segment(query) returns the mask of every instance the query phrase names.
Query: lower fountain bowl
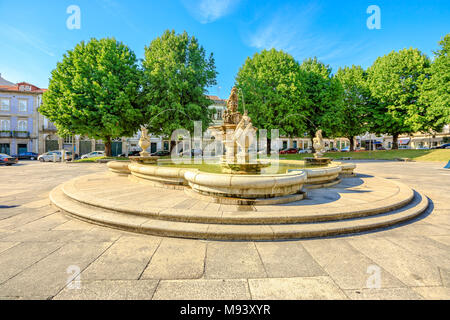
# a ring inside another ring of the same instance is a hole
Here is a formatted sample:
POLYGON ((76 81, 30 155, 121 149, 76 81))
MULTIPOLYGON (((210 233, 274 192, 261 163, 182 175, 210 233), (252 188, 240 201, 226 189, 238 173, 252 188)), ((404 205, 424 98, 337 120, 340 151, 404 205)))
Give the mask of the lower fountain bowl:
POLYGON ((186 171, 184 177, 192 190, 201 194, 210 196, 231 198, 248 199, 263 199, 281 197, 297 194, 301 193, 303 186, 306 182, 308 175, 304 172, 297 172, 274 175, 245 175, 223 174, 218 174, 190 171, 186 171))

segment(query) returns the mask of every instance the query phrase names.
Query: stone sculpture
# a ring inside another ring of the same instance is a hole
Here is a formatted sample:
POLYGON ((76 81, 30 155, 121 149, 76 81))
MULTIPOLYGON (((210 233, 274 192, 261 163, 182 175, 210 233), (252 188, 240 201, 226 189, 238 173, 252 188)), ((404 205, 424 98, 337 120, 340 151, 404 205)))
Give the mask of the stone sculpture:
POLYGON ((323 130, 318 130, 316 133, 315 139, 314 137, 313 140, 313 146, 315 150, 315 152, 314 157, 317 159, 322 158, 325 152, 325 145, 323 140, 322 131, 323 130))
POLYGON ((146 151, 150 146, 151 142, 150 141, 150 137, 148 136, 148 132, 147 128, 143 127, 141 129, 141 136, 139 141, 139 145, 142 149, 142 152, 140 152, 141 157, 148 157, 151 155, 146 151))

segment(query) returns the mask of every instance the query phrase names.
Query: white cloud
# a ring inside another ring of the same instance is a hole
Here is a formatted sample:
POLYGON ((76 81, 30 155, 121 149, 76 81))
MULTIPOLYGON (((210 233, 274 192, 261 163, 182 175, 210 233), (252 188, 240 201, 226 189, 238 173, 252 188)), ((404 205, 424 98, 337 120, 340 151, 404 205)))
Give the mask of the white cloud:
POLYGON ((184 5, 192 16, 200 22, 204 24, 210 23, 215 21, 226 15, 230 14, 237 6, 240 1, 241 0, 183 0, 184 5))
POLYGON ((342 59, 351 54, 367 48, 367 44, 357 43, 353 43, 343 40, 341 36, 332 32, 324 33, 315 29, 314 24, 318 16, 322 12, 320 6, 315 3, 311 2, 301 7, 285 6, 276 11, 268 16, 264 16, 259 19, 261 22, 250 27, 248 32, 243 35, 244 41, 248 46, 260 49, 273 49, 282 50, 291 54, 300 61, 306 58, 315 56, 326 63, 331 63, 342 59))

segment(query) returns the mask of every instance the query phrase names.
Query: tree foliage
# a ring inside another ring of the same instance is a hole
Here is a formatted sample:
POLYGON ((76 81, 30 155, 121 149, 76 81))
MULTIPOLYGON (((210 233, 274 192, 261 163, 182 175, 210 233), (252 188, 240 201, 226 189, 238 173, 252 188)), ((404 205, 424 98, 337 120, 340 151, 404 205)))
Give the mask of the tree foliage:
POLYGON ((309 136, 314 137, 316 131, 322 129, 325 135, 330 136, 335 135, 338 131, 341 114, 341 106, 343 102, 343 89, 339 81, 332 76, 332 71, 331 67, 317 60, 317 58, 308 58, 301 65, 301 70, 305 72, 302 81, 302 85, 306 93, 306 102, 302 107, 300 112, 307 119, 305 122, 309 136))
POLYGON ((441 49, 435 52, 435 58, 429 70, 430 77, 425 79, 421 88, 421 96, 419 101, 422 108, 417 116, 415 127, 416 131, 433 131, 437 132, 441 131, 444 126, 450 123, 450 34, 447 34, 440 42, 441 49))
POLYGON ((368 70, 369 76, 369 88, 374 98, 378 99, 378 103, 372 108, 370 126, 372 132, 380 134, 391 134, 394 138, 393 149, 398 148, 397 140, 399 135, 401 134, 414 132, 418 122, 418 115, 426 107, 419 102, 421 86, 427 76, 427 71, 430 66, 430 62, 428 58, 418 50, 410 48, 402 50, 398 52, 393 51, 387 55, 378 58, 368 70))
MULTIPOLYGON (((241 90, 242 94, 240 98, 242 102, 242 96, 245 103, 245 109, 248 111, 254 125, 262 129, 267 129, 269 138, 271 129, 280 129, 280 135, 287 136, 301 136, 305 131, 304 120, 301 116, 300 112, 302 107, 306 101, 302 85, 302 80, 303 74, 297 61, 290 55, 282 51, 271 49, 257 53, 251 58, 247 58, 244 64, 240 69, 236 77, 236 86, 241 90)), ((241 112, 244 106, 240 102, 241 112)))
POLYGON ((139 104, 139 96, 140 74, 135 54, 125 45, 112 38, 98 40, 93 38, 87 43, 81 42, 72 50, 64 54, 63 60, 57 64, 56 69, 52 71, 49 88, 43 95, 43 103, 39 110, 44 115, 53 122, 61 133, 68 134, 84 135, 96 139, 102 139, 105 144, 107 156, 111 154, 111 139, 126 136, 132 136, 140 125, 145 122, 146 108, 139 104))
POLYGON ((338 134, 349 139, 350 141, 350 151, 354 151, 354 138, 359 135, 367 132, 368 126, 368 116, 369 112, 373 106, 373 102, 367 82, 367 73, 359 66, 354 65, 351 67, 340 68, 336 74, 335 77, 341 84, 343 88, 343 102, 341 106, 338 129, 338 134))
POLYGON ((147 120, 147 126, 150 133, 168 137, 174 130, 182 128, 193 131, 194 121, 202 121, 204 129, 208 126, 211 120, 211 110, 207 109, 211 102, 205 95, 207 93, 206 88, 216 84, 216 75, 215 62, 212 54, 207 58, 204 48, 200 46, 196 37, 190 37, 187 33, 177 34, 173 31, 166 31, 162 36, 153 40, 149 46, 145 48, 145 58, 143 62, 143 85, 144 103, 148 106, 151 116, 147 120))

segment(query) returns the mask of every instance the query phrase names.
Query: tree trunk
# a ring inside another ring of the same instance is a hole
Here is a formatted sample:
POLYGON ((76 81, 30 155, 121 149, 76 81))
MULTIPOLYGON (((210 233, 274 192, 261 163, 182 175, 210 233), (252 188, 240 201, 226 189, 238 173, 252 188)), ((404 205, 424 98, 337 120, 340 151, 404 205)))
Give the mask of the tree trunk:
POLYGON ((400 134, 396 133, 394 134, 393 135, 393 144, 392 149, 394 150, 398 150, 399 148, 398 143, 398 139, 399 135, 400 134))
POLYGON ((111 139, 109 136, 107 139, 106 137, 105 146, 105 154, 107 157, 111 157, 112 155, 112 144, 111 139))
POLYGON ((350 142, 350 150, 348 151, 353 152, 355 151, 354 139, 354 136, 350 136, 352 137, 348 137, 348 138, 350 142))

